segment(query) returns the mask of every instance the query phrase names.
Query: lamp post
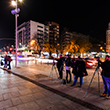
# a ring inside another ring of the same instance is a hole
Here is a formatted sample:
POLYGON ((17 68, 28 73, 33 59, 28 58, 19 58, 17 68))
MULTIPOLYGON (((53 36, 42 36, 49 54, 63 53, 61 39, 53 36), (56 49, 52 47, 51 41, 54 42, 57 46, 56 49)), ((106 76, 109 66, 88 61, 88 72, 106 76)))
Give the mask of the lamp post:
MULTIPOLYGON (((21 9, 17 8, 17 0, 16 1, 12 1, 12 5, 15 6, 15 9, 10 12, 14 15, 15 15, 15 67, 17 67, 17 17, 19 16, 18 12, 19 14, 20 10, 21 9)), ((21 0, 20 1, 21 3, 21 0)))

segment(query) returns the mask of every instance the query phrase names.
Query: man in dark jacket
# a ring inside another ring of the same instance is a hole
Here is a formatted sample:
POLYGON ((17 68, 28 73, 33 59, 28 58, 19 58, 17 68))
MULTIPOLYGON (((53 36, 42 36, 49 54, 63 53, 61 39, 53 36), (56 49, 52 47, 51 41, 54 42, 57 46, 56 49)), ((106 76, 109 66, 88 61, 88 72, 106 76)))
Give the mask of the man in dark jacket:
POLYGON ((78 60, 75 60, 77 61, 73 64, 75 65, 73 69, 74 79, 74 81, 72 85, 70 86, 75 86, 77 82, 78 77, 80 77, 80 88, 82 86, 83 82, 83 76, 87 76, 89 74, 87 74, 85 62, 79 57, 81 56, 78 56, 78 60))
POLYGON ((62 74, 63 69, 64 59, 61 54, 60 57, 57 61, 58 61, 57 64, 57 66, 60 78, 59 76, 59 78, 62 79, 63 77, 63 72, 62 74))
POLYGON ((107 99, 110 99, 110 62, 108 54, 105 58, 105 62, 101 62, 102 71, 103 75, 102 73, 103 77, 104 87, 105 90, 103 94, 100 95, 102 96, 106 96, 107 99), (108 92, 108 96, 107 94, 108 92))

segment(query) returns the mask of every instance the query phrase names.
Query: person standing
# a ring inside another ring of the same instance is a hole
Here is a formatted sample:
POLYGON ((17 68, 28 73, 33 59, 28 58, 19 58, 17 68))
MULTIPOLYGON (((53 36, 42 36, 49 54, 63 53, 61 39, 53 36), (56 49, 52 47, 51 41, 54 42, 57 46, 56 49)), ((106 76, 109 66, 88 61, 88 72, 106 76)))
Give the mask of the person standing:
POLYGON ((73 67, 74 72, 73 70, 74 77, 74 81, 72 85, 70 86, 75 86, 77 82, 78 77, 80 77, 80 86, 78 87, 82 87, 83 81, 83 77, 88 75, 86 70, 86 66, 84 61, 79 57, 81 56, 78 56, 78 58, 74 64, 74 69, 73 67))
POLYGON ((64 59, 62 56, 61 54, 59 59, 57 59, 57 66, 59 74, 59 78, 62 79, 63 77, 63 71, 62 73, 63 69, 64 59))
POLYGON ((100 95, 106 97, 108 99, 110 99, 110 62, 109 57, 107 54, 105 57, 105 61, 103 62, 101 62, 102 72, 103 73, 102 76, 104 87, 104 93, 100 95), (107 94, 108 94, 108 95, 107 96, 107 94))
POLYGON ((71 75, 70 71, 71 67, 71 59, 68 55, 67 58, 65 62, 66 75, 66 82, 69 83, 71 82, 71 75), (68 82, 68 79, 68 73, 70 77, 68 82))

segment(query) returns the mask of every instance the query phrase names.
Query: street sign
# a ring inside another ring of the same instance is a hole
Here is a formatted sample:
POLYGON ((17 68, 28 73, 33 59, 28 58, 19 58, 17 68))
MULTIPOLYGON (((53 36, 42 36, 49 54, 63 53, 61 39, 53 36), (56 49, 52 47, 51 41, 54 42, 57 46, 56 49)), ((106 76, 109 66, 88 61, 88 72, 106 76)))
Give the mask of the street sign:
POLYGON ((13 14, 16 14, 20 12, 20 9, 18 7, 17 9, 11 10, 12 15, 13 14))

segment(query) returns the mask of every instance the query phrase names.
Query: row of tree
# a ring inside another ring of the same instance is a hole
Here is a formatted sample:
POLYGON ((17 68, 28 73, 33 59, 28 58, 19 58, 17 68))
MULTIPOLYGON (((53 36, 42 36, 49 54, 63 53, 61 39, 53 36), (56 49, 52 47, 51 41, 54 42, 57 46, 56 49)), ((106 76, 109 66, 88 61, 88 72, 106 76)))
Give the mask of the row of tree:
POLYGON ((32 41, 31 39, 30 49, 34 49, 35 54, 36 53, 39 53, 39 55, 42 49, 44 52, 49 52, 50 56, 51 56, 52 53, 57 53, 58 56, 59 53, 64 54, 67 52, 72 55, 73 54, 80 53, 84 53, 88 51, 92 46, 92 45, 89 41, 89 39, 81 37, 77 37, 73 39, 72 39, 70 43, 66 45, 67 46, 63 48, 62 44, 58 44, 55 46, 56 45, 52 45, 48 43, 43 45, 43 48, 40 47, 36 41, 32 43, 32 41))

